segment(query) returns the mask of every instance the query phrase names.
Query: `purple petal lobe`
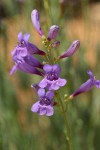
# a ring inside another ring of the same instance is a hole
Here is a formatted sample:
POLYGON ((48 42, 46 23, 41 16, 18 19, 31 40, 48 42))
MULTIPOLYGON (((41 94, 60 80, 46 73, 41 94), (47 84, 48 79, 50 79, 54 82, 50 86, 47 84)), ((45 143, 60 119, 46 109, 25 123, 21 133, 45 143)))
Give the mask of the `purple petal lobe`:
POLYGON ((46 94, 46 95, 50 100, 53 99, 54 95, 54 91, 48 91, 46 94))
POLYGON ((30 35, 31 34, 27 33, 23 35, 25 36, 23 38, 26 43, 28 42, 30 35))
POLYGON ((17 71, 17 65, 14 65, 10 72, 10 76, 11 75, 17 71))
POLYGON ((38 112, 39 108, 39 102, 36 102, 36 103, 32 105, 31 110, 33 112, 38 112))
POLYGON ((47 73, 51 71, 52 71, 52 66, 48 64, 46 64, 45 66, 44 64, 43 70, 47 73))
POLYGON ((45 90, 41 88, 38 90, 38 95, 40 98, 44 96, 45 94, 45 90))
POLYGON ((57 81, 55 81, 55 82, 51 84, 50 89, 51 90, 58 90, 60 88, 58 84, 57 85, 57 81))
POLYGON ((38 113, 40 115, 45 115, 46 113, 46 108, 44 107, 40 107, 40 109, 38 113))
POLYGON ((94 77, 93 73, 89 70, 87 72, 91 79, 94 78, 94 77))
POLYGON ((49 106, 48 107, 46 112, 46 116, 52 116, 54 114, 54 110, 53 107, 49 106))
POLYGON ((97 88, 100 88, 100 80, 96 80, 95 84, 97 88))
POLYGON ((60 77, 57 82, 57 83, 59 86, 63 86, 67 83, 66 79, 61 79, 60 77))
POLYGON ((39 87, 43 88, 47 86, 47 80, 44 78, 41 82, 40 80, 39 87))
POLYGON ((21 43, 22 38, 23 40, 22 32, 19 32, 18 37, 18 39, 21 43))
POLYGON ((61 70, 60 66, 58 64, 54 64, 56 65, 52 65, 54 66, 52 67, 54 72, 55 72, 59 75, 61 70))

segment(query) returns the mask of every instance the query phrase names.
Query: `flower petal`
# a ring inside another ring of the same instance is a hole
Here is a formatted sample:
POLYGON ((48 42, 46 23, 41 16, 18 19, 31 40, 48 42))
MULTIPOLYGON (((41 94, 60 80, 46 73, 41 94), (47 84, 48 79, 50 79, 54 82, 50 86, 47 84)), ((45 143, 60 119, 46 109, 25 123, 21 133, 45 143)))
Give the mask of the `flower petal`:
POLYGON ((17 71, 17 65, 14 65, 10 72, 10 76, 11 75, 17 71))
POLYGON ((96 82, 95 83, 97 88, 100 88, 100 80, 96 80, 96 82))
POLYGON ((20 43, 23 38, 22 32, 19 32, 18 35, 18 41, 19 39, 20 43))
POLYGON ((25 57, 24 56, 24 61, 28 64, 34 67, 37 67, 42 69, 43 67, 43 65, 37 60, 39 59, 37 59, 33 56, 29 54, 25 57))
POLYGON ((54 91, 48 91, 46 94, 46 95, 51 101, 53 99, 54 95, 54 91))
POLYGON ((41 105, 38 113, 40 115, 45 115, 46 113, 46 108, 42 106, 41 105))
POLYGON ((33 44, 29 42, 27 44, 27 48, 29 53, 32 54, 45 55, 45 52, 43 51, 38 49, 38 47, 33 44))
POLYGON ((58 84, 57 85, 57 81, 53 82, 49 88, 51 88, 48 90, 58 90, 60 88, 58 84))
POLYGON ((45 94, 45 90, 41 88, 38 90, 38 94, 39 98, 43 97, 45 94))
POLYGON ((56 64, 51 67, 54 69, 51 69, 59 75, 61 70, 60 66, 57 64, 56 64))
POLYGON ((33 112, 38 112, 39 110, 39 101, 37 102, 36 103, 32 105, 31 110, 33 112))
POLYGON ((30 35, 31 34, 27 33, 23 35, 25 36, 23 38, 26 43, 27 43, 30 37, 30 35))
POLYGON ((59 78, 57 82, 58 85, 60 86, 64 86, 66 84, 67 80, 65 79, 63 79, 59 78))
POLYGON ((92 74, 91 70, 88 70, 87 72, 91 79, 95 78, 94 77, 93 72, 92 74))
POLYGON ((52 66, 48 64, 46 64, 45 66, 44 64, 43 70, 47 73, 51 71, 52 71, 52 66))
POLYGON ((53 107, 49 106, 48 106, 46 110, 46 116, 52 116, 54 114, 54 110, 53 107))
POLYGON ((47 81, 45 77, 41 82, 40 80, 39 87, 43 88, 47 86, 47 81))
POLYGON ((34 67, 28 64, 23 62, 24 63, 19 64, 18 66, 18 70, 20 70, 27 73, 36 74, 42 76, 43 76, 43 73, 34 67))

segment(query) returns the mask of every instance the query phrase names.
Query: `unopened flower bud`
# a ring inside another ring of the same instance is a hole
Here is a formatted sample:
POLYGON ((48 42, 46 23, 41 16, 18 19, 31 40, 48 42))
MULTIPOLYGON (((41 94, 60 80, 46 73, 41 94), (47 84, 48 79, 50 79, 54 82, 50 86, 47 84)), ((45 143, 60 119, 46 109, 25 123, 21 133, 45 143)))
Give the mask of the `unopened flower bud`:
POLYGON ((67 57, 69 57, 73 55, 78 49, 80 45, 80 41, 79 40, 75 40, 77 41, 74 41, 71 45, 60 57, 60 59, 67 57))
POLYGON ((58 41, 56 40, 55 42, 50 45, 54 48, 55 48, 60 45, 60 41, 58 41))
POLYGON ((32 22, 35 28, 40 35, 41 36, 43 36, 43 34, 40 24, 40 20, 38 11, 35 9, 34 9, 31 14, 31 16, 32 22))
POLYGON ((59 26, 55 25, 54 25, 50 27, 48 34, 48 40, 50 40, 54 39, 58 36, 59 30, 60 29, 59 26))

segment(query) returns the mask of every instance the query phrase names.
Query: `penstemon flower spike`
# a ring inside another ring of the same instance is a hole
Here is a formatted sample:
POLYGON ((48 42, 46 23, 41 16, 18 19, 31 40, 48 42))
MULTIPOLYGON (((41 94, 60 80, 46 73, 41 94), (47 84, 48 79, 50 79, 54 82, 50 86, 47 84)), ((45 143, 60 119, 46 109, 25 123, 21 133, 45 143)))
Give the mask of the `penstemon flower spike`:
POLYGON ((60 78, 61 68, 57 63, 59 61, 64 58, 69 57, 71 57, 78 49, 80 45, 80 41, 79 40, 75 40, 67 50, 62 54, 56 58, 56 57, 52 55, 52 49, 53 49, 60 45, 60 41, 56 40, 57 35, 58 36, 60 27, 56 25, 51 26, 48 32, 48 38, 44 35, 40 25, 40 20, 38 11, 36 9, 32 11, 31 16, 32 22, 35 28, 41 37, 42 38, 42 42, 45 48, 45 52, 40 50, 33 44, 29 42, 28 41, 30 37, 29 33, 22 35, 22 32, 19 33, 18 36, 19 43, 18 44, 11 53, 13 61, 15 62, 15 64, 10 72, 10 74, 12 74, 19 70, 29 74, 34 74, 42 76, 42 78, 40 82, 36 84, 34 83, 30 86, 34 89, 38 96, 38 101, 32 105, 31 110, 32 112, 36 113, 41 116, 41 115, 50 116, 54 115, 54 108, 55 106, 60 108, 65 121, 66 129, 66 140, 69 146, 69 150, 73 150, 72 146, 70 128, 67 117, 67 110, 70 99, 72 99, 78 95, 85 92, 89 91, 93 86, 95 86, 100 89, 100 80, 96 80, 95 76, 93 74, 90 70, 87 72, 90 78, 84 83, 72 94, 70 96, 66 94, 64 96, 60 96, 60 92, 62 87, 66 85, 67 81, 68 80, 60 78), (46 56, 42 58, 44 59, 42 63, 34 56, 33 55, 37 54, 42 57, 42 56, 46 56), (56 102, 55 100, 56 97, 56 102))

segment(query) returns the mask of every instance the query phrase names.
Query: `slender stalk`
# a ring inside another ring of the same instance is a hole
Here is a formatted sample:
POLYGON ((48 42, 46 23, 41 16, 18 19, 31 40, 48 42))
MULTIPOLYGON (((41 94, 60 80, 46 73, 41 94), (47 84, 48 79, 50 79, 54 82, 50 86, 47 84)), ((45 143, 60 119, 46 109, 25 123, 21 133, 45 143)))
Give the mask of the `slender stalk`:
POLYGON ((56 93, 56 94, 61 106, 62 110, 63 114, 62 112, 63 115, 66 127, 66 133, 65 131, 66 140, 68 144, 69 148, 69 150, 73 150, 72 142, 71 137, 71 135, 69 123, 67 117, 67 112, 65 111, 63 103, 60 96, 59 92, 56 93))

